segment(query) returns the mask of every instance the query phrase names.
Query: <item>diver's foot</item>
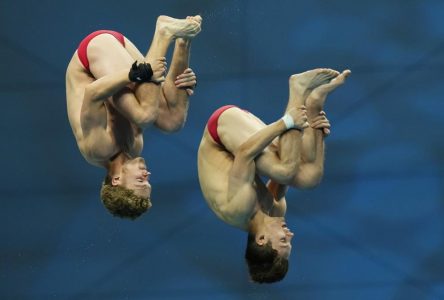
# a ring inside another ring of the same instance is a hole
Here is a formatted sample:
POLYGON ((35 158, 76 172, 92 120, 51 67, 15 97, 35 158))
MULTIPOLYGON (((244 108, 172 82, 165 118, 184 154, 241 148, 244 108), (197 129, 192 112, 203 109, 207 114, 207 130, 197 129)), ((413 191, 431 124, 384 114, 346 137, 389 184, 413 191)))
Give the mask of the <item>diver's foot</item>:
POLYGON ((188 20, 189 19, 194 21, 200 24, 201 26, 202 21, 202 17, 200 15, 197 15, 193 16, 187 16, 186 20, 187 19, 188 20))
POLYGON ((158 17, 156 25, 156 32, 169 38, 175 39, 176 38, 193 39, 201 30, 201 26, 202 18, 198 15, 184 19, 177 19, 167 16, 163 15, 158 17))
MULTIPOLYGON (((182 37, 180 38, 176 38, 176 46, 182 47, 189 48, 191 44, 191 40, 190 38, 182 37)), ((197 16, 187 16, 186 20, 191 20, 196 22, 200 24, 202 23, 202 17, 199 15, 195 15, 197 16)))
POLYGON ((325 84, 329 82, 334 78, 339 75, 339 72, 331 69, 321 68, 312 70, 290 76, 289 82, 290 92, 290 101, 294 101, 296 106, 305 105, 305 100, 310 93, 316 88, 321 85, 325 84))
POLYGON ((327 97, 329 93, 330 93, 340 86, 344 84, 347 77, 351 74, 351 70, 345 70, 340 74, 329 82, 321 85, 316 88, 311 92, 306 101, 307 110, 313 112, 318 112, 322 111, 327 97))

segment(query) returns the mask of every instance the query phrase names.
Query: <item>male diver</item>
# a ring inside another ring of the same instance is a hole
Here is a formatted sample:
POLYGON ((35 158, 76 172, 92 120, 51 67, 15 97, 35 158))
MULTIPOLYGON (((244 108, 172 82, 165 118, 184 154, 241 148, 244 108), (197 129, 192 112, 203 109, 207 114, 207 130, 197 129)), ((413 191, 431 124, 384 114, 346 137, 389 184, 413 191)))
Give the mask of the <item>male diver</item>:
POLYGON ((287 272, 293 234, 285 223, 286 203, 285 196, 289 186, 301 188, 311 188, 319 184, 323 174, 324 154, 324 139, 330 132, 330 124, 323 109, 327 95, 345 82, 346 77, 351 73, 348 69, 342 73, 329 69, 317 69, 293 75, 289 78, 289 99, 284 116, 271 124, 267 125, 251 113, 232 105, 223 106, 214 112, 210 118, 204 131, 198 152, 198 168, 200 185, 205 199, 213 212, 226 223, 242 230, 248 232, 247 245, 245 256, 249 269, 250 276, 253 281, 261 283, 281 280, 287 272), (269 178, 268 182, 263 182, 264 177, 269 178))
POLYGON ((178 131, 185 124, 188 108, 188 97, 192 95, 196 82, 196 77, 189 64, 191 41, 201 30, 202 17, 198 15, 184 19, 177 19, 166 16, 158 17, 152 42, 147 54, 144 57, 131 41, 120 33, 108 30, 102 30, 91 33, 80 44, 69 63, 66 73, 66 92, 68 117, 81 154, 91 164, 106 169, 106 176, 101 189, 102 202, 113 215, 134 219, 146 211, 150 206, 151 185, 148 180, 150 175, 145 162, 140 156, 143 146, 143 130, 152 124, 161 130, 167 132, 178 131), (167 74, 166 56, 168 47, 175 42, 171 65, 167 74))

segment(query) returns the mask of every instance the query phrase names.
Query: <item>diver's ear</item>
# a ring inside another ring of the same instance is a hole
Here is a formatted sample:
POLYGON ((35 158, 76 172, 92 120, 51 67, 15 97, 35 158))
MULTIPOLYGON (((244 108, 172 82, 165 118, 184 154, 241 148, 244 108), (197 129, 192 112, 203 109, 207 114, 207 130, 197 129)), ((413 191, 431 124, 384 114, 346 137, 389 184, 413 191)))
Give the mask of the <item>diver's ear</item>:
POLYGON ((120 185, 121 181, 119 176, 113 176, 111 182, 112 186, 116 186, 120 185))
POLYGON ((265 236, 263 235, 257 235, 256 238, 256 243, 261 246, 262 246, 266 243, 265 240, 265 236))

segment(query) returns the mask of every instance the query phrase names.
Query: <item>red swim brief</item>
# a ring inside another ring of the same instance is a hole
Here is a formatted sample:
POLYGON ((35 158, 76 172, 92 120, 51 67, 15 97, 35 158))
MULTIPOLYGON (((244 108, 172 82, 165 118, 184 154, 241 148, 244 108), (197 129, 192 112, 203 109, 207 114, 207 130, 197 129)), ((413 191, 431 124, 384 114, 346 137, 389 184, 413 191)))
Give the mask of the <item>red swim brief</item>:
POLYGON ((125 46, 124 37, 121 33, 115 31, 107 30, 99 30, 90 34, 81 41, 79 45, 77 53, 80 60, 85 69, 89 71, 89 62, 87 56, 87 48, 90 41, 95 37, 101 34, 110 34, 114 36, 122 45, 123 46, 125 46))
POLYGON ((232 108, 233 107, 238 107, 234 105, 227 105, 221 107, 214 112, 210 117, 207 123, 207 126, 209 133, 215 142, 222 146, 224 145, 222 143, 217 132, 218 120, 221 114, 228 109, 232 108))

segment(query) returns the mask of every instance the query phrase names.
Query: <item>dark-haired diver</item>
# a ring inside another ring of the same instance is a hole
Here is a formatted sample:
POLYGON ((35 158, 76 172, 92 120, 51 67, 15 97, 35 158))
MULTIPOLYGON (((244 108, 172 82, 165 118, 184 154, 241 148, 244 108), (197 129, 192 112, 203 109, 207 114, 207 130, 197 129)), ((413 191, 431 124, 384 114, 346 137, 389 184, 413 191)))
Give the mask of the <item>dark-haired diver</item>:
POLYGON ((317 69, 291 76, 289 80, 289 99, 284 117, 271 124, 267 125, 251 113, 231 105, 222 107, 215 111, 209 120, 203 134, 198 153, 198 166, 200 186, 209 206, 217 216, 228 224, 248 232, 247 248, 245 256, 249 269, 251 279, 256 282, 274 282, 282 279, 287 272, 293 234, 285 223, 286 203, 285 195, 289 185, 300 188, 311 188, 319 183, 323 174, 324 152, 324 137, 330 133, 330 124, 323 110, 325 99, 330 92, 344 83, 350 71, 339 72, 329 69, 317 69), (260 176, 268 177, 269 181, 265 184, 260 176))
POLYGON ((143 145, 143 130, 151 124, 166 132, 173 132, 181 129, 185 122, 188 109, 188 97, 193 94, 193 88, 196 84, 196 76, 189 66, 189 60, 191 41, 201 30, 202 18, 198 15, 184 19, 176 19, 166 16, 158 16, 154 36, 148 53, 144 57, 131 41, 118 32, 106 30, 93 32, 82 41, 67 67, 66 76, 66 89, 68 117, 79 148, 83 156, 90 164, 105 168, 107 172, 101 191, 102 202, 113 215, 134 219, 146 211, 151 205, 150 199, 151 187, 148 181, 149 175, 144 159, 140 157, 143 145), (171 65, 167 74, 165 57, 168 48, 174 40, 175 44, 171 65))

